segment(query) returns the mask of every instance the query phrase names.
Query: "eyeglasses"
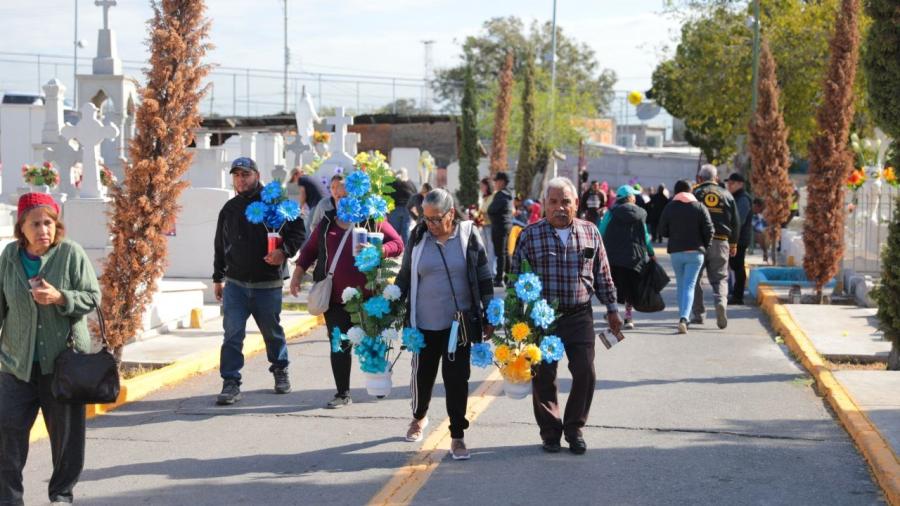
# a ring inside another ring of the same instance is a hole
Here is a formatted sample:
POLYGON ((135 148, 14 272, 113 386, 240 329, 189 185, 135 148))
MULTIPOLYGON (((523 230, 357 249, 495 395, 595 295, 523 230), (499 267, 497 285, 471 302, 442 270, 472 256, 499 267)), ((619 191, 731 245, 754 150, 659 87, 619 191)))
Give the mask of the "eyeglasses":
POLYGON ((441 223, 446 216, 453 210, 451 209, 437 217, 423 217, 424 221, 427 223, 433 224, 437 224, 441 223))

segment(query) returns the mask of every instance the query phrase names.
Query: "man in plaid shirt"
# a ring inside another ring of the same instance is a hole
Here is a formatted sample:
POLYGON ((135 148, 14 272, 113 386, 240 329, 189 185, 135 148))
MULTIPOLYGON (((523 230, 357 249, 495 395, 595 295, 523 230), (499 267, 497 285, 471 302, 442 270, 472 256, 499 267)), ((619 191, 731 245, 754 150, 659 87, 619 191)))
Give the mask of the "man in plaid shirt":
POLYGON ((535 417, 540 429, 544 450, 553 453, 559 452, 561 439, 564 435, 573 454, 584 454, 587 448, 581 432, 587 419, 595 387, 594 350, 595 336, 591 297, 595 296, 606 306, 608 323, 611 330, 616 333, 622 328, 616 301, 616 293, 601 236, 594 223, 575 218, 579 204, 575 187, 568 178, 558 177, 549 181, 544 198, 545 218, 527 227, 521 234, 512 260, 510 272, 521 273, 522 262, 527 261, 542 281, 543 291, 542 296, 551 303, 556 302, 560 316, 556 323, 556 333, 564 344, 573 380, 569 399, 565 408, 564 418, 560 419, 556 381, 557 363, 539 363, 533 382, 533 402, 535 417))

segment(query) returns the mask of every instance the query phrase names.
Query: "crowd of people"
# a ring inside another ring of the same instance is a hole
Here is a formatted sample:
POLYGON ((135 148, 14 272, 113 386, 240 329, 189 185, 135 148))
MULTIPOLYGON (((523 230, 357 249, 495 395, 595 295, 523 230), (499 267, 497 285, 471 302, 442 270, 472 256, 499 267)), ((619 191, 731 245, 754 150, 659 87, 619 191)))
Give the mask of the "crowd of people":
MULTIPOLYGON (((574 455, 588 450, 583 434, 595 388, 593 298, 605 308, 604 319, 612 332, 633 327, 640 272, 656 260, 655 244, 665 241, 676 278, 678 332, 687 333, 690 325, 703 323, 706 315, 700 279, 705 271, 712 289, 717 326, 726 328, 728 304, 743 304, 745 256, 754 234, 766 226, 761 220, 762 202, 746 193, 743 177, 735 172, 721 186, 715 166, 703 165, 694 182, 676 181, 672 197, 665 185, 647 189, 628 183, 614 190, 605 182, 591 181, 578 188, 568 178, 552 178, 538 199, 513 193, 507 172, 480 181, 479 204, 463 209, 449 191, 424 184, 417 189, 401 169, 393 183, 395 207, 379 226, 383 256, 402 259, 396 283, 409 310, 409 324, 422 332, 427 346, 412 359, 410 420, 404 437, 411 442, 420 441, 428 424, 428 411, 439 367, 444 381, 453 460, 470 459, 465 439, 471 345, 493 332, 484 315, 496 287, 503 287, 528 264, 543 282, 543 297, 556 303, 556 334, 561 338, 573 378, 567 404, 561 413, 557 389, 557 363, 539 363, 533 382, 533 409, 544 451, 559 452, 563 438, 574 455), (446 344, 457 311, 479 314, 481 331, 449 350, 446 344), (729 293, 729 268, 734 279, 729 293)), ((85 316, 99 305, 100 295, 96 276, 83 249, 65 237, 59 206, 49 194, 27 193, 19 199, 14 242, 5 247, 0 260, 0 504, 22 504, 22 478, 32 425, 41 409, 50 437, 54 468, 48 487, 50 502, 69 503, 85 461, 85 406, 58 402, 51 393, 55 358, 66 348, 69 334, 76 349, 86 351, 91 347, 85 316)), ((344 174, 333 175, 324 193, 312 178, 295 169, 288 178, 288 195, 300 204, 301 219, 285 223, 280 246, 268 252, 267 229, 244 218, 246 208, 262 198, 259 169, 252 159, 241 157, 232 162, 231 175, 236 195, 221 208, 214 239, 213 293, 223 306, 223 341, 220 354, 221 390, 215 402, 226 407, 240 401, 246 324, 252 315, 263 335, 276 394, 291 392, 288 349, 280 319, 284 282, 289 276, 288 261, 297 257, 288 288, 295 297, 301 293, 303 276, 311 269, 314 282, 331 278, 328 308, 324 315, 329 336, 335 327, 345 334, 353 325, 341 295, 346 288, 365 286, 365 276, 353 263, 360 246, 350 246, 353 224, 343 221, 336 211, 346 194, 344 174)), ((351 405, 352 344, 346 340, 329 354, 336 392, 324 407, 337 410, 351 405)))

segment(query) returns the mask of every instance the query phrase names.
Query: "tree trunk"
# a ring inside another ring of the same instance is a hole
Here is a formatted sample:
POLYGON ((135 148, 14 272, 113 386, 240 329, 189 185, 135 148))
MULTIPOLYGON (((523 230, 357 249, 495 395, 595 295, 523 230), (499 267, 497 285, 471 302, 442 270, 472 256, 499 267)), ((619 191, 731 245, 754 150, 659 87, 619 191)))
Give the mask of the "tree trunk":
POLYGON ((893 371, 900 371, 900 339, 896 338, 892 340, 892 348, 888 360, 887 369, 893 371))

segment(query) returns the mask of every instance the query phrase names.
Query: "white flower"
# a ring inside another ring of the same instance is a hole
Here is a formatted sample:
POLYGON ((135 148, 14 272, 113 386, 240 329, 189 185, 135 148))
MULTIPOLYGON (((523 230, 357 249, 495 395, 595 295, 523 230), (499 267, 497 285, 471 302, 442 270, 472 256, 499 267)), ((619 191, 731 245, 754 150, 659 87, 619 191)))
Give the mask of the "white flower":
POLYGON ((383 293, 384 298, 390 301, 394 301, 399 299, 401 295, 401 291, 399 287, 393 284, 390 284, 384 288, 383 293))
POLYGON ((365 333, 363 329, 357 326, 353 326, 347 333, 347 336, 350 342, 354 345, 358 345, 362 340, 365 337, 365 333))
POLYGON ((382 331, 381 336, 386 342, 395 342, 400 339, 400 335, 398 331, 392 328, 388 328, 382 331))
POLYGON ((345 304, 357 297, 359 295, 359 291, 355 288, 351 287, 348 287, 343 290, 342 295, 342 302, 345 304))

